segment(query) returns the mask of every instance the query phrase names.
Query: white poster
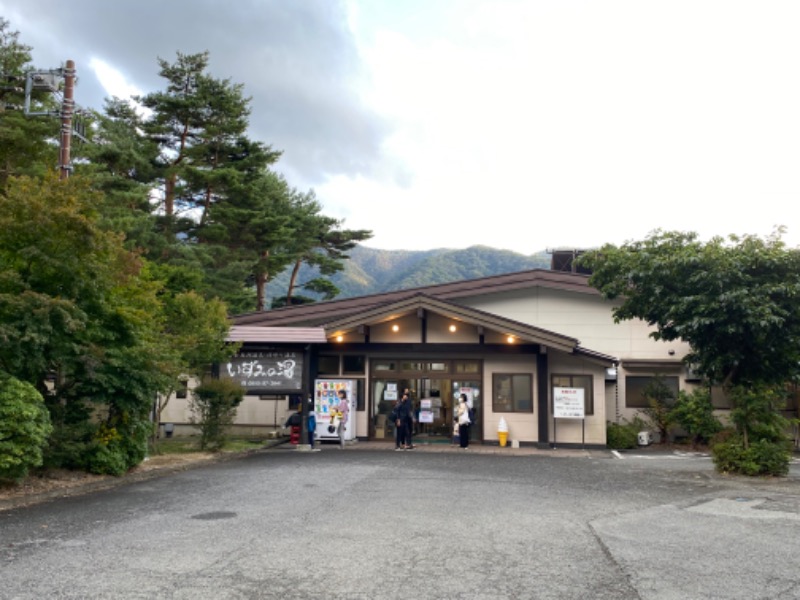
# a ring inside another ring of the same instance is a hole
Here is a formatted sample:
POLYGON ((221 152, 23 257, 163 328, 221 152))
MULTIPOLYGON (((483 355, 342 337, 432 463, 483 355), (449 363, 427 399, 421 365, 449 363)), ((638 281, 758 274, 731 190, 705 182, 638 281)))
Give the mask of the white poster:
POLYGON ((418 419, 420 423, 434 423, 434 413, 429 410, 421 410, 419 413, 419 419, 418 419))
POLYGON ((581 419, 585 418, 584 407, 584 389, 580 388, 575 388, 553 387, 553 414, 554 418, 564 418, 581 419))

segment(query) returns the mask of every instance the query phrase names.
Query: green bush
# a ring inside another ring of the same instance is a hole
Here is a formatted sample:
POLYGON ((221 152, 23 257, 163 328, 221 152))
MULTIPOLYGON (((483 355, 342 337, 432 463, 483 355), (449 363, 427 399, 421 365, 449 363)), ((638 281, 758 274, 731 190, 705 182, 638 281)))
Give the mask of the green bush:
POLYGON ((630 423, 626 422, 619 424, 611 422, 607 422, 607 447, 611 449, 631 449, 637 447, 639 430, 635 423, 630 423))
POLYGON ((119 445, 116 441, 109 444, 104 444, 97 441, 86 448, 83 458, 85 471, 92 473, 119 476, 125 473, 129 469, 124 454, 119 445))
POLYGON ((681 390, 671 415, 672 419, 676 423, 691 436, 693 445, 701 444, 707 444, 723 427, 719 420, 714 416, 709 388, 696 388, 691 394, 681 390))
POLYGON ((13 481, 17 481, 25 477, 31 468, 41 466, 43 461, 43 450, 47 444, 49 435, 52 431, 49 415, 42 396, 32 385, 9 376, 1 376, 0 381, 0 479, 13 481))
POLYGON ((784 476, 788 474, 791 455, 791 446, 784 441, 776 442, 764 439, 752 443, 746 448, 743 437, 730 430, 726 430, 723 435, 716 439, 712 447, 712 457, 717 471, 724 473, 735 473, 750 476, 768 475, 775 476, 784 476))
POLYGON ((236 409, 243 399, 244 391, 239 385, 227 379, 220 379, 207 381, 194 389, 191 404, 193 415, 192 422, 197 424, 201 430, 200 450, 220 451, 225 443, 228 428, 232 425, 236 413, 236 409))

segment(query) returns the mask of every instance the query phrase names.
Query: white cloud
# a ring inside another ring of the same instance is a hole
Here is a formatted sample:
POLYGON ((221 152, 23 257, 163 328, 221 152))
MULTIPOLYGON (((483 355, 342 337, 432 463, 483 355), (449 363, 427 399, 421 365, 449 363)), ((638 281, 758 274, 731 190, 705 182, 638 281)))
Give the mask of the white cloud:
POLYGON ((278 0, 243 0, 222 13, 214 0, 195 0, 190 15, 177 3, 143 0, 135 5, 112 5, 102 0, 0 0, 0 12, 18 18, 23 41, 32 45, 40 66, 55 67, 64 55, 77 61, 80 77, 77 102, 85 104, 94 90, 123 97, 159 89, 157 56, 172 61, 176 52, 210 51, 212 74, 242 83, 253 98, 251 123, 254 137, 285 151, 277 167, 297 189, 314 188, 327 213, 346 220, 346 227, 372 229, 376 235, 367 245, 391 249, 421 249, 482 244, 529 253, 565 244, 584 247, 642 238, 656 228, 698 231, 701 236, 753 233, 767 236, 776 225, 787 225, 789 245, 800 246, 800 110, 800 80, 794 75, 800 50, 800 4, 793 0, 758 3, 747 0, 602 0, 403 0, 311 0, 293 4, 278 0), (68 34, 78 27, 95 32, 91 37, 68 34))
POLYGON ((131 82, 118 70, 106 62, 96 57, 92 57, 89 63, 89 67, 94 73, 108 96, 112 96, 126 99, 133 96, 142 95, 142 90, 137 86, 131 82))
POLYGON ((372 72, 371 105, 397 126, 385 145, 386 154, 406 162, 412 175, 407 189, 358 178, 339 177, 318 188, 319 196, 349 219, 347 224, 372 222, 377 236, 369 244, 396 248, 463 247, 477 242, 529 253, 560 245, 592 246, 642 238, 655 229, 693 230, 704 236, 751 233, 768 236, 781 223, 790 229, 784 239, 792 246, 800 244, 800 182, 796 176, 800 155, 799 82, 791 75, 800 44, 795 32, 800 6, 792 3, 702 2, 655 3, 636 1, 595 3, 525 2, 470 3, 472 9, 448 14, 449 23, 434 23, 420 38, 395 15, 359 12, 360 50, 372 72), (447 37, 430 33, 440 27, 447 37))

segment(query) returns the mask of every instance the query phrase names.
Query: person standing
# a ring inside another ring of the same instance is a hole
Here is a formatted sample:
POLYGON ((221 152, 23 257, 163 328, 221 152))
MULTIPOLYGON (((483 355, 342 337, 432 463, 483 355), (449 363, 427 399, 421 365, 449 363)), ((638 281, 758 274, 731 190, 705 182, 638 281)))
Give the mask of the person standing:
POLYGON ((406 450, 413 450, 415 447, 413 443, 413 438, 414 428, 416 421, 415 408, 411 397, 410 390, 406 387, 404 394, 408 408, 408 416, 406 420, 406 450))
POLYGON ((401 399, 397 399, 388 417, 394 428, 395 442, 395 450, 401 450, 402 437, 402 433, 401 429, 398 425, 398 421, 399 409, 401 403, 401 399))
POLYGON ((309 399, 308 402, 307 428, 309 447, 314 450, 315 439, 316 425, 316 414, 313 400, 309 399))
POLYGON ((340 440, 340 448, 343 449, 345 445, 345 429, 347 422, 348 424, 350 409, 349 402, 347 398, 347 393, 344 389, 340 389, 337 393, 338 394, 339 402, 336 409, 340 417, 338 429, 338 432, 340 440))
POLYGON ((401 398, 400 402, 397 407, 397 415, 395 423, 398 433, 398 437, 396 450, 405 450, 408 446, 408 422, 410 418, 410 403, 407 394, 404 393, 401 398))
POLYGON ((459 399, 459 403, 457 409, 457 420, 459 428, 459 441, 461 449, 467 449, 469 445, 469 425, 470 427, 469 410, 466 394, 462 393, 459 399))

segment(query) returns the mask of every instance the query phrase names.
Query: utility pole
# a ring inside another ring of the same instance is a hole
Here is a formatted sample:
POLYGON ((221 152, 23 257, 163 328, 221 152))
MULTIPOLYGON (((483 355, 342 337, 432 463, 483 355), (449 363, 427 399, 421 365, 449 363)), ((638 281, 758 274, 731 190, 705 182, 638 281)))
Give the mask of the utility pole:
MULTIPOLYGON (((61 180, 68 178, 72 170, 71 159, 71 145, 73 135, 86 142, 81 131, 73 131, 73 119, 76 114, 76 108, 74 97, 75 78, 76 72, 74 60, 67 60, 65 67, 46 71, 31 71, 26 74, 26 80, 24 114, 29 117, 36 116, 52 116, 59 117, 61 121, 59 161, 58 167, 61 180), (47 92, 56 96, 60 95, 63 80, 63 91, 60 111, 37 111, 32 108, 32 93, 39 91, 47 92)), ((77 113, 80 117, 79 109, 77 113)))
POLYGON ((59 162, 60 178, 63 180, 69 177, 72 168, 70 160, 71 141, 72 131, 72 119, 75 107, 74 96, 75 66, 74 61, 67 59, 64 71, 64 91, 61 112, 60 158, 59 162))

